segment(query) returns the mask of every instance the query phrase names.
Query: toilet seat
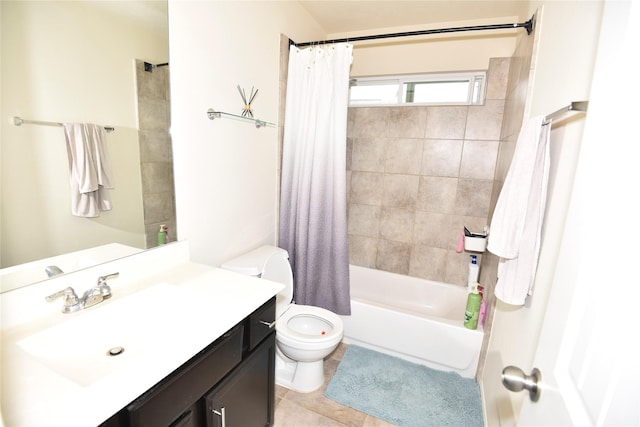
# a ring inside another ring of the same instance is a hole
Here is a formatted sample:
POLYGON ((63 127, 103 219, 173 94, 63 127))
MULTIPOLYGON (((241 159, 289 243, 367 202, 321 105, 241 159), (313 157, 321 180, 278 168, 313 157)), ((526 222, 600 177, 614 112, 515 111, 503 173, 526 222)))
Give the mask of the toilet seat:
POLYGON ((289 308, 279 318, 276 323, 276 328, 277 338, 286 344, 293 345, 303 343, 309 346, 317 345, 323 347, 330 343, 341 340, 343 333, 343 323, 337 314, 323 308, 314 306, 291 304, 289 308), (295 327, 295 321, 297 320, 302 324, 303 328, 295 327), (327 325, 327 330, 322 326, 321 321, 327 325), (304 326, 310 326, 306 331, 304 326), (310 325, 304 325, 310 322, 310 325))

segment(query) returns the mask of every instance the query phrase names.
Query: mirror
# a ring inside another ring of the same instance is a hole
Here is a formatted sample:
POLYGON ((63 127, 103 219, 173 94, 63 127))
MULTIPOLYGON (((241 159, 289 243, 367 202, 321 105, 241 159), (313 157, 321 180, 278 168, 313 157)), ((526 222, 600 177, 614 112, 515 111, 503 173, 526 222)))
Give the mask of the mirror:
MULTIPOLYGON (((96 2, 92 1, 62 2, 1 1, 2 74, 1 180, 0 267, 4 269, 38 260, 115 244, 120 250, 102 250, 93 262, 102 262, 156 245, 156 237, 160 224, 167 224, 169 238, 176 236, 171 147, 169 135, 169 66, 154 67, 169 62, 167 1, 96 2), (106 140, 115 188, 109 192, 113 208, 94 218, 72 216, 70 207, 69 170, 64 132, 57 124, 64 122, 83 122, 115 127, 106 140), (51 123, 14 125, 13 116, 28 120, 51 123), (151 64, 150 71, 144 71, 144 62, 151 64)), ((39 275, 24 284, 47 279, 46 273, 40 270, 39 275)), ((77 268, 89 267, 84 263, 79 263, 77 268)))

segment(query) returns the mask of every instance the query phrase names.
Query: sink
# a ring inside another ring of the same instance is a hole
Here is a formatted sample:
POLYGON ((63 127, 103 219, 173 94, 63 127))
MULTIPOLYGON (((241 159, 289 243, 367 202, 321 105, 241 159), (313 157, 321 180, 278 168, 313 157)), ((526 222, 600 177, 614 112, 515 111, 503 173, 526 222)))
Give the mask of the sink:
POLYGON ((210 320, 212 303, 195 291, 167 283, 159 283, 121 299, 105 301, 89 309, 63 316, 70 316, 69 320, 35 333, 17 342, 19 348, 48 368, 82 386, 87 386, 122 368, 144 354, 153 353, 160 355, 174 351, 187 339, 194 326, 210 320))

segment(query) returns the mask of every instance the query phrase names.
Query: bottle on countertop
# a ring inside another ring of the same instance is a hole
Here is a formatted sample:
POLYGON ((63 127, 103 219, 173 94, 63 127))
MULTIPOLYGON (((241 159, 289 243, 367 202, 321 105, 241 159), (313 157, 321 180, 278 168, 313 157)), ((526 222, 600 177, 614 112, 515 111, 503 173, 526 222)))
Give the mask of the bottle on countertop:
POLYGON ((470 257, 471 259, 469 265, 468 279, 467 286, 467 291, 472 292, 473 285, 478 281, 479 277, 479 266, 477 263, 477 255, 471 255, 470 257))
POLYGON ((471 329, 477 329, 478 319, 481 303, 482 298, 479 293, 478 288, 479 285, 476 281, 473 285, 472 292, 468 295, 464 321, 464 327, 471 329))
POLYGON ((167 243, 168 242, 167 231, 168 230, 167 226, 163 224, 163 225, 160 226, 160 229, 157 235, 157 244, 159 245, 163 245, 167 243))

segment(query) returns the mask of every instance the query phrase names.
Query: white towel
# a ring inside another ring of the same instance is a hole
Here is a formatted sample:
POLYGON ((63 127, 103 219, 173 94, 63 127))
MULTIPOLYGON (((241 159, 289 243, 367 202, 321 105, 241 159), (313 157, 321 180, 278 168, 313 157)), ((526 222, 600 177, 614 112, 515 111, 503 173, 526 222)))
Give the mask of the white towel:
POLYGON ((71 202, 72 215, 86 217, 98 217, 101 211, 111 210, 111 203, 106 189, 113 189, 112 177, 106 144, 106 131, 102 126, 82 123, 63 123, 65 133, 70 174, 71 202))
POLYGON ((546 204, 550 158, 549 150, 550 124, 545 124, 543 115, 529 119, 523 126, 519 135, 512 162, 497 202, 491 223, 487 249, 500 257, 495 295, 503 302, 514 305, 524 305, 527 295, 531 295, 538 262, 542 226, 546 204))

